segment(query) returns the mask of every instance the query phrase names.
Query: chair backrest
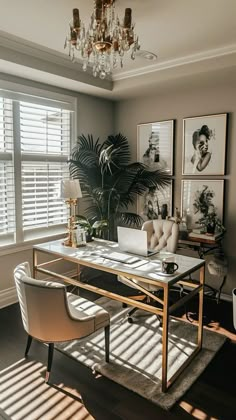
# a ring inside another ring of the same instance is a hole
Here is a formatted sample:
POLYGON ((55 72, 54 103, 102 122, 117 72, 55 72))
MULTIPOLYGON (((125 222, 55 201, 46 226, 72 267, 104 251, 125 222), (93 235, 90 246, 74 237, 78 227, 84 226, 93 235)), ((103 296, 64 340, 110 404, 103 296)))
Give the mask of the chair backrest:
MULTIPOLYGON (((45 342, 53 342, 71 340, 75 329, 75 322, 78 331, 77 338, 80 337, 78 325, 78 319, 74 319, 69 310, 66 291, 66 287, 58 282, 36 280, 31 277, 29 262, 25 262, 18 265, 14 271, 14 277, 20 306, 23 325, 27 333, 38 340, 45 342)), ((81 313, 81 325, 85 320, 89 321, 88 317, 84 319, 81 313)), ((84 336, 83 326, 81 326, 81 336, 84 336)), ((93 323, 93 319, 91 319, 90 323, 93 323)))
POLYGON ((142 229, 147 231, 148 241, 148 248, 156 250, 164 250, 175 253, 177 248, 178 240, 179 229, 179 225, 173 221, 169 220, 155 219, 144 222, 142 229))

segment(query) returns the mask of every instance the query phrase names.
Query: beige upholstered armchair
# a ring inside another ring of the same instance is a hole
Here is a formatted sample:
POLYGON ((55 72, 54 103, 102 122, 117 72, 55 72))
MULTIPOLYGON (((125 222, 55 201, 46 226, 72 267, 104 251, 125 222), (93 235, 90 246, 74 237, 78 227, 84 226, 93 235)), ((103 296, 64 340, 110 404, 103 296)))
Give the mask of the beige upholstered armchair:
POLYGON ((170 252, 175 253, 177 248, 179 231, 179 225, 173 221, 169 220, 155 219, 144 222, 144 223, 141 229, 147 231, 148 241, 148 248, 154 250, 159 250, 157 251, 164 250, 170 252))
MULTIPOLYGON (((179 231, 179 225, 175 221, 158 219, 155 219, 144 222, 142 229, 147 231, 148 243, 148 248, 152 250, 165 251, 175 253, 177 248, 179 231)), ((134 279, 133 282, 154 293, 158 291, 160 288, 148 284, 134 279)), ((133 323, 132 316, 137 309, 138 308, 133 308, 127 314, 128 318, 128 322, 133 323)), ((118 278, 120 281, 128 286, 135 288, 135 286, 130 284, 125 277, 119 276, 118 278)), ((137 298, 140 299, 140 296, 137 298)))
POLYGON ((49 344, 47 372, 45 380, 48 382, 52 364, 53 357, 54 343, 67 341, 81 338, 89 335, 101 328, 105 328, 105 354, 106 362, 109 362, 109 338, 110 320, 108 312, 98 305, 85 299, 67 292, 65 286, 58 282, 36 280, 31 277, 29 262, 24 262, 16 267, 14 271, 14 275, 21 313, 24 328, 28 335, 28 339, 25 354, 27 356, 33 338, 49 344))

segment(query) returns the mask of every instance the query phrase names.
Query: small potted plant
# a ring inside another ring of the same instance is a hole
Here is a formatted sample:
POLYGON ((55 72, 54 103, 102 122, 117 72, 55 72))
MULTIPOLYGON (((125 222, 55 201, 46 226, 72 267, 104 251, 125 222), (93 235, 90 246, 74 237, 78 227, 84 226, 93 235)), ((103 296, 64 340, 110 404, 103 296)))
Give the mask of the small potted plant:
POLYGON ((80 228, 84 228, 86 233, 86 242, 90 242, 94 239, 92 239, 93 232, 93 228, 89 221, 86 217, 79 215, 77 215, 76 218, 76 225, 82 227, 80 228))
POLYGON ((104 219, 104 220, 95 221, 92 226, 93 232, 94 230, 94 236, 99 237, 97 238, 105 239, 107 235, 108 227, 108 221, 104 219))
POLYGON ((203 226, 206 231, 207 234, 212 235, 216 232, 215 231, 219 233, 223 233, 225 230, 224 226, 223 225, 217 215, 216 212, 215 206, 211 204, 212 205, 209 205, 208 211, 203 217, 199 219, 198 223, 202 226, 203 226))

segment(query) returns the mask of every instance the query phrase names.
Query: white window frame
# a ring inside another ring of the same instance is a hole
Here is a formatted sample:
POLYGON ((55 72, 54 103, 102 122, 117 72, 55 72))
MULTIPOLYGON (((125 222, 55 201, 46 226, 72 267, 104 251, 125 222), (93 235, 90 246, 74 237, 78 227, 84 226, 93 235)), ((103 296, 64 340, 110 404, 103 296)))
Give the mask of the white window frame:
MULTIPOLYGON (((57 106, 71 111, 71 134, 70 151, 73 147, 77 136, 77 97, 66 95, 32 87, 11 82, 0 80, 0 96, 17 101, 29 102, 41 105, 56 107, 57 106)), ((16 236, 14 244, 4 245, 0 246, 0 256, 25 250, 30 249, 34 243, 42 242, 50 237, 50 239, 60 238, 65 231, 65 226, 62 227, 64 228, 50 227, 49 234, 45 232, 49 229, 43 228, 35 229, 35 234, 31 233, 26 239, 23 238, 22 221, 22 208, 17 207, 16 216, 16 236)), ((20 145, 20 141, 16 141, 20 134, 20 128, 16 120, 14 122, 14 111, 13 113, 14 147, 13 151, 14 167, 15 195, 15 203, 19 202, 22 203, 21 188, 21 161, 26 159, 16 159, 21 154, 20 145)), ((20 107, 18 102, 13 103, 13 107, 20 107)), ((33 160, 37 160, 37 156, 35 156, 33 160)), ((26 158, 29 160, 30 156, 26 158)))

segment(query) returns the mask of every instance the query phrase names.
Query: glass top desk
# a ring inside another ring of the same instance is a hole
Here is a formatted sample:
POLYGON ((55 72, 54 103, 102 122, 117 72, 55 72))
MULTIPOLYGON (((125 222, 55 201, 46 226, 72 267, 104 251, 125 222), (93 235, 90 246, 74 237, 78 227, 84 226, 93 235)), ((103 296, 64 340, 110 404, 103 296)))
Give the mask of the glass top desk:
POLYGON ((61 240, 58 240, 33 246, 33 259, 34 277, 38 272, 61 279, 66 283, 74 285, 79 287, 144 310, 162 317, 162 391, 165 392, 184 369, 198 353, 202 347, 203 309, 203 291, 205 275, 205 261, 200 259, 179 255, 162 252, 148 258, 140 257, 139 260, 131 264, 116 262, 103 257, 104 254, 110 253, 118 251, 118 244, 114 242, 99 240, 89 243, 85 247, 77 248, 73 248, 62 245, 61 240), (167 376, 168 360, 168 325, 170 315, 177 309, 195 296, 199 293, 199 320, 196 346, 193 352, 177 371, 170 378, 167 376), (48 265, 61 261, 62 260, 69 261, 74 263, 78 266, 85 266, 118 275, 124 275, 131 284, 151 299, 150 304, 135 300, 130 297, 123 296, 80 281, 52 271, 47 268, 48 265), (176 283, 191 286, 192 290, 184 297, 180 297, 178 301, 171 305, 169 301, 169 295, 170 287, 176 283), (161 259, 171 257, 179 266, 178 270, 172 275, 167 277, 161 274, 161 259), (189 281, 183 280, 186 276, 194 272, 200 269, 200 278, 198 283, 193 284, 189 281), (145 284, 152 285, 163 289, 163 298, 158 297, 149 290, 145 288, 145 284), (38 258, 40 253, 47 254, 56 258, 42 263, 38 263, 38 258), (133 281, 141 281, 142 286, 133 281), (156 301, 159 303, 159 307, 154 306, 156 301))

